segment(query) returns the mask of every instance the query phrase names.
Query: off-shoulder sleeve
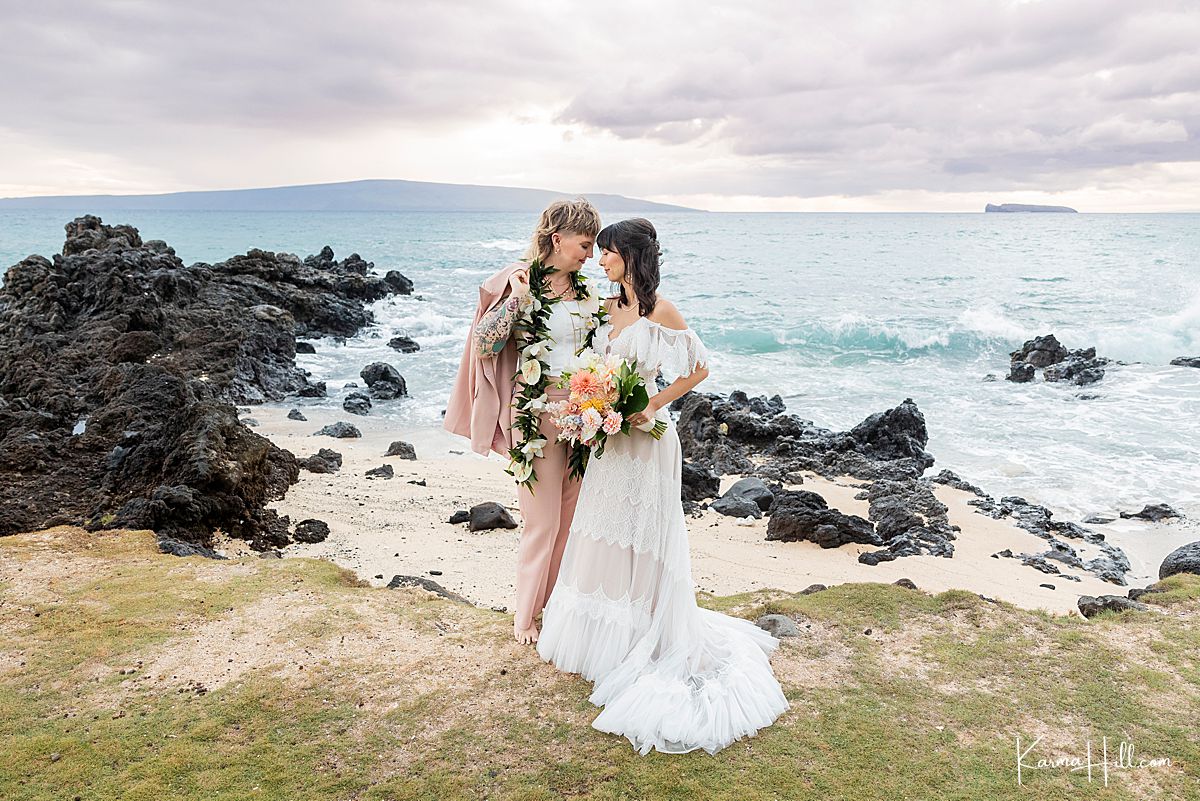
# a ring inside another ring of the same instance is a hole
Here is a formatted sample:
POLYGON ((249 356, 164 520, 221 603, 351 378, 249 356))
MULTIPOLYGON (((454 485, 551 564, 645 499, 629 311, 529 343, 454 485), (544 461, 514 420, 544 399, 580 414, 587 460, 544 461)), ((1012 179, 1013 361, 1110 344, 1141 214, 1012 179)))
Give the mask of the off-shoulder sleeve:
POLYGON ((707 366, 708 360, 707 350, 692 328, 675 329, 654 325, 655 335, 654 360, 661 370, 666 381, 672 382, 678 378, 690 376, 697 367, 707 366))

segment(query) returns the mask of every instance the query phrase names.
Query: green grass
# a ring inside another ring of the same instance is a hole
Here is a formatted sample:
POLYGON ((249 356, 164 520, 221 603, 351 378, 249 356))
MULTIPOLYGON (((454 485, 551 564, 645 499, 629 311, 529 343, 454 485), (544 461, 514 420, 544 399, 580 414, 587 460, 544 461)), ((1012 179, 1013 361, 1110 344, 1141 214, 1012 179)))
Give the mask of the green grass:
POLYGON ((772 658, 793 708, 773 726, 716 754, 636 755, 627 741, 592 730, 588 682, 557 672, 511 641, 507 616, 444 601, 417 590, 373 590, 334 566, 315 560, 244 560, 229 564, 157 555, 145 531, 92 535, 62 528, 53 536, 0 539, 0 567, 56 568, 54 583, 11 573, 0 583, 0 799, 439 799, 882 799, 1079 799, 1200 798, 1200 739, 1195 722, 1200 699, 1200 576, 1177 576, 1163 583, 1169 591, 1143 598, 1159 610, 1086 619, 1029 612, 958 590, 932 595, 883 584, 846 584, 808 596, 766 591, 722 598, 701 595, 701 604, 751 617, 767 612, 787 614, 812 627, 772 658), (296 620, 249 619, 230 626, 231 641, 266 629, 281 652, 310 655, 302 672, 265 661, 209 692, 196 692, 185 667, 165 686, 133 683, 119 669, 185 646, 200 628, 278 598, 309 605, 296 620), (1027 742, 1040 733, 1045 738, 1033 758, 1082 754, 1087 740, 1133 741, 1140 757, 1170 756, 1173 766, 1113 773, 1109 785, 1063 769, 1031 771, 1016 785, 1015 736, 1027 742), (396 634, 378 646, 343 654, 343 642, 366 633, 396 634))

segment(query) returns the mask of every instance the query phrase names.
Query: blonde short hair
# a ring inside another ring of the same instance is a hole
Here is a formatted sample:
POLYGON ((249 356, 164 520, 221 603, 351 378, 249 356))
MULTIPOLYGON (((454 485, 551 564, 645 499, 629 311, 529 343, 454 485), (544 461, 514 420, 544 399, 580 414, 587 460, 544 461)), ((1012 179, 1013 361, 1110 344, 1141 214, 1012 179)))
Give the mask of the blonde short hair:
POLYGON ((553 233, 571 233, 595 237, 599 232, 601 225, 599 214, 589 201, 582 197, 578 197, 573 200, 555 200, 542 212, 524 257, 527 262, 536 259, 544 263, 553 251, 553 233))

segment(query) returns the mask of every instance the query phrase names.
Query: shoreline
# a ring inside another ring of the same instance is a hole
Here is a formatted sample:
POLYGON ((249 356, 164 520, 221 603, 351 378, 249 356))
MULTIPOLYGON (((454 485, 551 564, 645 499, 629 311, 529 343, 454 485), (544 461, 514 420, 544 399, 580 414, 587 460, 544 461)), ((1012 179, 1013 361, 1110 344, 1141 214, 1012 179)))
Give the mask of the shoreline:
MULTIPOLYGON (((395 574, 428 578, 486 608, 511 608, 520 519, 514 486, 498 455, 474 455, 464 440, 440 430, 396 429, 387 420, 329 410, 305 409, 306 421, 288 420, 286 403, 253 407, 247 416, 259 421, 255 431, 303 459, 325 446, 343 454, 343 467, 335 474, 314 474, 304 470, 283 500, 268 505, 294 524, 305 518, 321 519, 330 526, 330 537, 318 544, 295 543, 281 550, 283 555, 323 558, 350 569, 374 586, 385 586, 395 574), (510 510, 519 527, 478 532, 447 522, 453 511, 494 500, 510 510), (312 434, 337 419, 353 423, 363 432, 362 438, 338 439, 312 434), (417 461, 383 456, 392 440, 404 440, 416 447, 417 461), (393 479, 367 479, 364 472, 387 463, 396 471, 393 479)), ((1003 549, 1033 554, 1045 550, 1047 541, 1013 525, 975 512, 972 493, 937 484, 934 493, 949 509, 949 521, 960 527, 953 557, 909 556, 871 566, 857 562, 858 554, 873 547, 853 544, 826 550, 811 542, 766 542, 766 518, 748 525, 710 510, 687 520, 695 589, 721 596, 768 588, 795 593, 815 583, 890 582, 906 577, 927 593, 960 588, 1025 608, 1075 614, 1079 595, 1125 594, 1129 588, 1153 582, 1139 577, 1139 565, 1150 561, 1140 553, 1124 587, 1106 582, 1088 573, 1064 567, 1064 572, 1080 576, 1080 582, 1041 572, 1014 559, 991 557, 1003 549)), ((830 506, 866 518, 867 502, 854 499, 859 481, 845 476, 835 481, 805 473, 802 488, 822 495, 830 506)), ((1123 539, 1164 525, 1125 520, 1092 529, 1123 539)), ((217 546, 235 553, 249 550, 245 543, 224 539, 217 546)), ((741 476, 723 476, 722 492, 741 476)), ((1079 549, 1086 560, 1091 554, 1085 545, 1079 549)))

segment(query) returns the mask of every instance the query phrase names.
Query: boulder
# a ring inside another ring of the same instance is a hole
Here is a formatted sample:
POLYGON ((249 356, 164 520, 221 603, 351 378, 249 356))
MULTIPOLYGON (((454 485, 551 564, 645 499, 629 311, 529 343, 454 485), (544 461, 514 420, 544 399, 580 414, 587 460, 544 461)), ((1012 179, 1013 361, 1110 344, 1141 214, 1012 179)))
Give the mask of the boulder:
POLYGON ((1079 597, 1077 604, 1079 610, 1085 617, 1090 618, 1104 611, 1120 612, 1130 610, 1145 611, 1150 608, 1146 605, 1123 596, 1111 595, 1094 596, 1084 595, 1079 597))
POLYGON ((317 454, 299 461, 299 465, 304 469, 314 473, 330 473, 337 472, 342 464, 342 454, 327 448, 320 448, 317 454))
POLYGON ((390 479, 394 477, 394 468, 389 464, 382 465, 382 466, 368 470, 364 475, 368 478, 375 478, 390 479))
POLYGON ((1023 362, 1035 368, 1043 368, 1060 362, 1067 358, 1069 350, 1059 342, 1054 334, 1049 334, 1044 336, 1039 336, 1025 342, 1022 347, 1010 354, 1013 363, 1023 362))
POLYGON ((710 503, 710 508, 724 515, 741 518, 749 517, 757 519, 763 517, 763 512, 759 506, 753 499, 739 496, 731 496, 727 494, 710 503))
POLYGON ((1200 541, 1184 544, 1173 551, 1165 557, 1159 568, 1159 580, 1178 573, 1187 573, 1200 574, 1200 541))
POLYGON ((1200 368, 1200 356, 1194 356, 1192 357, 1181 357, 1171 360, 1170 364, 1176 366, 1200 368))
POLYGON ((416 460, 417 458, 414 446, 404 441, 393 441, 390 445, 385 455, 388 457, 395 456, 403 460, 416 460))
POLYGON ((297 394, 301 397, 316 398, 322 398, 327 397, 327 387, 326 382, 322 381, 313 384, 307 384, 299 389, 297 394))
POLYGON ((1167 504, 1163 503, 1157 504, 1147 504, 1141 511, 1134 513, 1120 512, 1120 517, 1127 519, 1141 519, 1156 522, 1169 519, 1182 517, 1179 513, 1167 504))
POLYGON ((470 531, 480 531, 501 528, 511 529, 516 528, 517 524, 506 508, 496 502, 486 502, 472 507, 469 513, 468 527, 470 531))
POLYGON ((397 384, 403 381, 403 379, 398 371, 392 366, 383 362, 374 362, 364 367, 360 372, 360 376, 369 388, 379 381, 390 381, 397 384))
POLYGON ((778 614, 769 614, 760 617, 754 622, 757 626, 777 638, 800 636, 801 632, 798 625, 792 618, 778 614))
POLYGON ((723 498, 741 498, 749 500, 755 503, 762 512, 769 511, 774 500, 774 494, 760 478, 754 477, 745 477, 734 483, 724 494, 723 498))
POLYGON ((343 410, 349 413, 360 415, 369 415, 372 405, 370 397, 364 394, 357 392, 352 392, 343 401, 343 410))
POLYGON ((871 523, 856 516, 848 516, 836 510, 830 509, 820 495, 804 490, 796 490, 777 493, 768 526, 766 539, 770 541, 792 541, 807 540, 815 542, 823 548, 833 548, 850 542, 882 546, 882 540, 877 536, 871 523))
POLYGON ((314 434, 318 436, 329 436, 337 438, 361 438, 361 431, 351 424, 343 421, 339 421, 325 426, 314 434))
POLYGON ((288 412, 287 417, 288 419, 298 421, 307 421, 307 419, 303 413, 298 409, 293 408, 288 412))
POLYGON ((455 602, 473 606, 469 600, 458 594, 447 590, 435 581, 422 577, 402 575, 395 575, 387 585, 388 590, 409 587, 415 587, 434 593, 443 598, 455 602))
POLYGON ((684 460, 682 466, 681 494, 683 500, 696 502, 711 498, 718 494, 720 486, 720 478, 716 473, 709 469, 684 460))
POLYGON ((402 353, 413 353, 420 350, 419 344, 414 340, 407 336, 396 336, 389 340, 388 346, 402 353))
POLYGON ((296 524, 292 538, 297 542, 310 544, 322 542, 329 536, 330 532, 328 524, 318 519, 305 519, 296 524))

